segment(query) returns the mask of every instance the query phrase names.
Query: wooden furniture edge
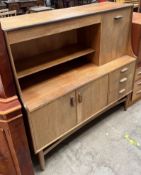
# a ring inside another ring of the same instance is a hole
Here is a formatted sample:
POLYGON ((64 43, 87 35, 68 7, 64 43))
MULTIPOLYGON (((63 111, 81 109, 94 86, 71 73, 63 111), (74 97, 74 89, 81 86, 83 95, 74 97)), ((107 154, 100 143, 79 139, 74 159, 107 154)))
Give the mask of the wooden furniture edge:
MULTIPOLYGON (((67 20, 72 19, 74 19, 88 16, 95 15, 101 13, 107 12, 108 11, 112 11, 116 9, 116 10, 121 9, 127 8, 129 7, 133 8, 133 4, 127 3, 129 4, 123 4, 115 2, 102 2, 104 3, 100 3, 101 4, 105 5, 103 4, 111 5, 109 4, 115 5, 115 4, 119 5, 118 7, 114 6, 116 7, 110 7, 108 8, 107 6, 107 9, 102 9, 102 7, 99 11, 99 9, 96 11, 89 12, 85 12, 85 14, 81 14, 81 12, 79 15, 77 14, 78 15, 74 14, 76 15, 73 14, 67 17, 65 16, 64 18, 64 16, 61 18, 48 21, 35 24, 25 25, 27 26, 14 27, 12 28, 11 26, 11 29, 7 29, 3 28, 3 30, 7 32, 11 31, 15 31, 16 30, 28 28, 33 27, 35 27, 39 25, 43 25, 50 24, 58 22, 67 20)), ((68 10, 71 9, 75 9, 78 7, 72 7, 68 8, 68 10)), ((64 9, 60 9, 55 11, 60 11, 58 12, 62 11, 62 13, 64 9)), ((83 5, 82 8, 84 8, 84 6, 88 6, 87 7, 90 5, 83 5)), ((42 14, 44 13, 48 13, 48 12, 41 12, 42 14)), ((49 13, 53 13, 50 10, 49 13)), ((31 15, 33 16, 33 14, 28 14, 31 15)), ((95 4, 98 5, 99 3, 95 4)), ((35 16, 37 15, 35 14, 34 14, 35 16)), ((2 22, 4 21, 2 20, 1 20, 2 22)))
POLYGON ((0 138, 2 139, 0 145, 0 172, 5 175, 26 175, 24 174, 32 175, 34 174, 31 160, 29 151, 28 144, 25 131, 21 106, 20 102, 16 94, 15 82, 14 81, 11 68, 10 61, 6 44, 4 34, 0 26, 0 38, 1 42, 0 47, 0 97, 0 129, 1 133, 0 134, 0 138))

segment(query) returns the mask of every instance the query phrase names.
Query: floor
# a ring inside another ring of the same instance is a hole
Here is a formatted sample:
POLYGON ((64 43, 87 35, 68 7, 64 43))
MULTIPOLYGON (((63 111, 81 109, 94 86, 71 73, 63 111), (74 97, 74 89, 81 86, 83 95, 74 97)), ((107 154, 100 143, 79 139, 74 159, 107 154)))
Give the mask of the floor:
POLYGON ((49 155, 46 159, 46 169, 44 172, 40 171, 39 165, 35 162, 35 167, 36 175, 141 175, 141 102, 138 102, 131 107, 126 111, 124 111, 122 106, 117 107, 113 110, 110 111, 105 114, 99 119, 91 123, 76 134, 72 137, 67 140, 49 155))

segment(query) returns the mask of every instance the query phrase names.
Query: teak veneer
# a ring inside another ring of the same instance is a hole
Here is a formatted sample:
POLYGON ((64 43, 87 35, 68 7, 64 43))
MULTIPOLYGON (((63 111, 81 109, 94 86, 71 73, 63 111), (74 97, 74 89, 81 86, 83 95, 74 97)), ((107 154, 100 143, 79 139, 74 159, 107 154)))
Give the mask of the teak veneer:
POLYGON ((136 60, 133 56, 131 46, 131 24, 133 5, 126 4, 106 2, 104 3, 87 5, 65 9, 51 11, 14 17, 10 19, 1 20, 2 29, 4 31, 15 81, 19 97, 29 123, 31 136, 35 154, 39 155, 40 164, 42 169, 45 169, 44 155, 46 154, 58 144, 71 134, 90 121, 118 103, 124 102, 127 109, 129 99, 133 89, 133 83, 136 60))

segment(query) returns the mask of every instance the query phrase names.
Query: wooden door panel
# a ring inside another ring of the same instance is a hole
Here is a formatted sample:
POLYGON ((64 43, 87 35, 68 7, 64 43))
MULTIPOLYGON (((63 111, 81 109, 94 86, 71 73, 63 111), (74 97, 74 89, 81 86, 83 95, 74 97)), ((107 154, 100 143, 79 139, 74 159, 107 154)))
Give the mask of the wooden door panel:
POLYGON ((111 12, 108 13, 103 15, 102 25, 101 40, 101 44, 100 51, 101 49, 100 60, 100 64, 104 64, 114 59, 124 55, 128 52, 128 43, 130 32, 129 28, 130 29, 131 22, 130 20, 131 10, 129 7, 128 9, 118 10, 111 12))
POLYGON ((107 101, 108 87, 108 75, 102 77, 101 78, 94 81, 88 84, 77 90, 77 97, 78 101, 77 108, 78 118, 78 122, 81 122, 88 118, 92 116, 97 112, 101 110, 101 109, 107 105, 107 101))
POLYGON ((35 150, 36 152, 47 145, 51 142, 55 140, 66 132, 68 131, 75 126, 77 121, 76 114, 75 91, 70 93, 54 101, 39 109, 35 111, 30 114, 29 119, 34 145, 35 150))

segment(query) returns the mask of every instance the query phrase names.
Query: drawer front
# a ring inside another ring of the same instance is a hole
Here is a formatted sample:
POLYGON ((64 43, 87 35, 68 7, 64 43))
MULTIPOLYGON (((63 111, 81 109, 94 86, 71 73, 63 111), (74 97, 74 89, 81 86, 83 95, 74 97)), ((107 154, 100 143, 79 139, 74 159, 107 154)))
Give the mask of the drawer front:
POLYGON ((134 75, 135 66, 135 62, 132 63, 128 65, 124 66, 121 68, 111 73, 110 72, 109 79, 109 100, 108 98, 109 103, 111 103, 123 97, 132 90, 133 79, 134 75))
POLYGON ((141 67, 140 67, 138 68, 137 68, 135 76, 135 80, 137 80, 141 79, 141 67))
POLYGON ((72 92, 52 102, 33 112, 29 115, 29 122, 32 136, 34 147, 35 153, 36 153, 41 149, 45 148, 47 145, 56 140, 71 129, 77 124, 76 111, 75 92, 72 92))
POLYGON ((141 80, 139 80, 135 82, 133 92, 132 100, 135 101, 141 98, 141 80))
POLYGON ((136 91, 141 90, 141 80, 139 80, 135 82, 134 87, 134 91, 136 91))
POLYGON ((141 99, 141 90, 137 90, 139 91, 133 91, 133 93, 132 100, 135 101, 141 99))
POLYGON ((101 46, 100 60, 100 64, 104 64, 116 58, 126 55, 128 48, 128 43, 129 35, 130 31, 129 31, 131 23, 130 18, 131 12, 131 8, 126 8, 128 9, 123 9, 117 10, 113 12, 109 12, 109 13, 103 15, 102 25, 101 40, 101 46))

